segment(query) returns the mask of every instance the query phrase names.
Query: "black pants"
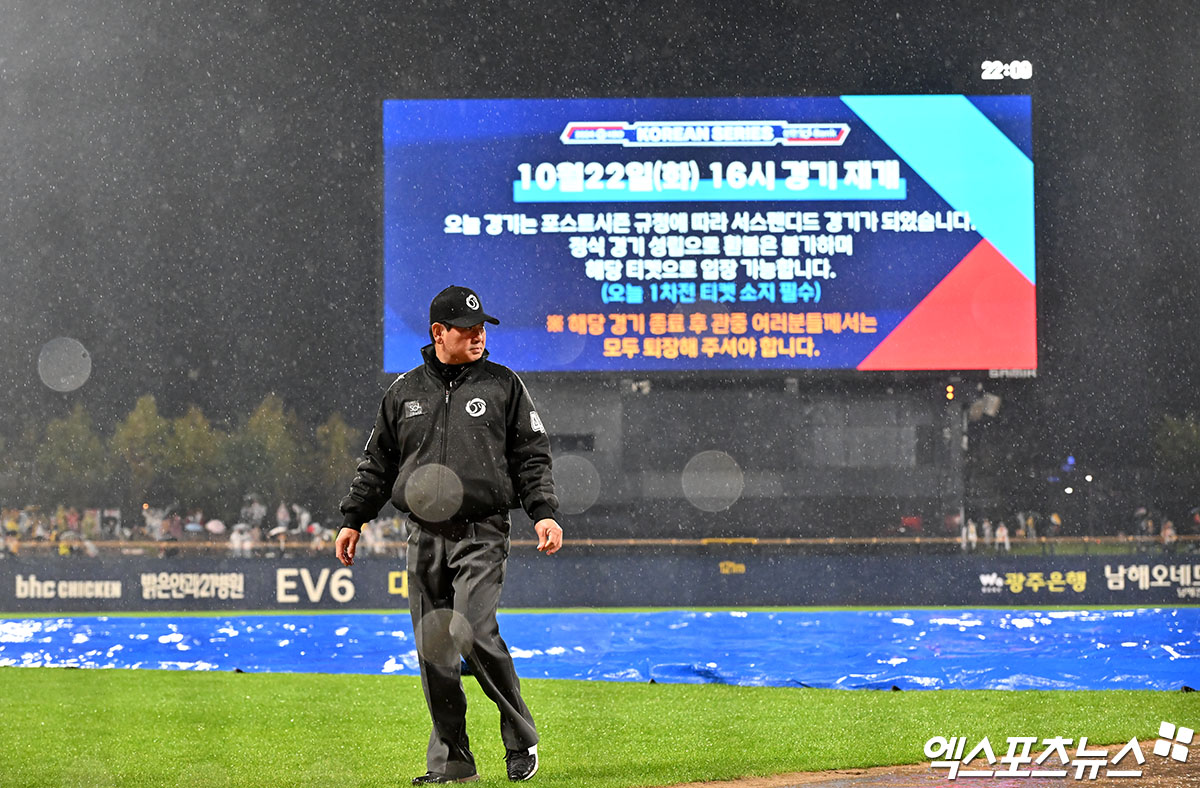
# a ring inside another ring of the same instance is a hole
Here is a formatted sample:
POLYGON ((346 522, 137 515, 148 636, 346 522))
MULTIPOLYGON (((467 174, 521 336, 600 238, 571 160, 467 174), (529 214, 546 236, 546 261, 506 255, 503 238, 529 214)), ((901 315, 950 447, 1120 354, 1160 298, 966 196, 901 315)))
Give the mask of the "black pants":
POLYGON ((477 773, 466 730, 466 701, 461 682, 461 654, 486 695, 500 708, 501 736, 507 749, 525 749, 537 743, 538 737, 532 717, 521 696, 520 685, 511 656, 499 632, 496 615, 509 553, 508 518, 504 514, 465 525, 452 537, 410 525, 407 554, 409 599, 424 693, 433 724, 427 752, 428 771, 457 778, 477 773))

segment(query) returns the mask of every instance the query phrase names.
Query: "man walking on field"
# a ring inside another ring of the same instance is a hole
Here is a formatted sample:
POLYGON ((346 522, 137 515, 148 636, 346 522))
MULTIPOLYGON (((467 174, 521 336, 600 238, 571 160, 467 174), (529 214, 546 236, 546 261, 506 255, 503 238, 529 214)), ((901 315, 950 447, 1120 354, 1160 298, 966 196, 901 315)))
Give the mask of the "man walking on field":
POLYGON ((551 470, 549 440, 524 384, 512 370, 488 360, 485 324, 500 321, 484 312, 476 292, 454 285, 441 291, 430 304, 430 344, 422 348, 424 363, 400 376, 386 392, 348 495, 340 502, 344 521, 335 543, 337 559, 351 566, 362 528, 389 499, 410 521, 407 561, 411 611, 424 693, 432 722, 425 774, 411 780, 415 784, 475 781, 478 775, 466 732, 466 700, 460 679, 460 654, 499 711, 509 780, 528 780, 538 771, 538 732, 522 696, 514 664, 498 629, 496 615, 509 552, 510 510, 521 506, 533 521, 540 551, 553 555, 562 545, 563 532, 556 519, 557 502, 551 470))

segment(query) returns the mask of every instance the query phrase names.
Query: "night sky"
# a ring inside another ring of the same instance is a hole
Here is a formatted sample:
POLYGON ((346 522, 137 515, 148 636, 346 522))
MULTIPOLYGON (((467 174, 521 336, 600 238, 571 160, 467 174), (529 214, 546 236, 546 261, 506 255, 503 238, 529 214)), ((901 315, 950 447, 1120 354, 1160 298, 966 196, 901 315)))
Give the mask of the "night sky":
POLYGON ((217 420, 243 417, 271 390, 311 422, 338 410, 365 429, 381 393, 380 300, 381 241, 380 102, 386 98, 503 97, 838 95, 842 93, 1031 92, 1034 98, 1040 378, 992 384, 1005 400, 991 437, 1048 456, 1069 451, 1103 465, 1146 464, 1150 429, 1160 414, 1200 410, 1196 254, 1200 208, 1196 43, 1200 34, 1194 2, 1073 2, 928 5, 869 3, 622 3, 470 2, 80 2, 0 0, 0 431, 12 437, 26 421, 43 423, 81 401, 104 430, 127 413, 140 394, 153 393, 169 417, 193 402, 217 420), (54 393, 38 379, 37 358, 43 344, 60 335, 77 339, 92 353, 93 376, 75 393, 54 393), (1028 59, 1035 69, 1030 82, 983 83, 980 62, 1028 59))

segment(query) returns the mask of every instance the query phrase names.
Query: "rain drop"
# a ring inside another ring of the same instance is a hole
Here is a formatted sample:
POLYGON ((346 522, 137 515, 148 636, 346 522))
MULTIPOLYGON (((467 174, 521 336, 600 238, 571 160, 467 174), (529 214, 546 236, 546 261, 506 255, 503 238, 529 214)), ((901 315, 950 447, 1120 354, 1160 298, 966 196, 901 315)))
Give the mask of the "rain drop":
POLYGON ((58 392, 69 392, 80 388, 90 377, 92 366, 90 354, 80 342, 72 338, 60 337, 47 342, 42 348, 38 360, 38 372, 43 384, 58 392))
POLYGON ((701 452, 690 459, 682 472, 683 494, 692 505, 703 511, 714 512, 726 510, 741 497, 744 487, 744 474, 735 459, 724 451, 712 450, 701 452))

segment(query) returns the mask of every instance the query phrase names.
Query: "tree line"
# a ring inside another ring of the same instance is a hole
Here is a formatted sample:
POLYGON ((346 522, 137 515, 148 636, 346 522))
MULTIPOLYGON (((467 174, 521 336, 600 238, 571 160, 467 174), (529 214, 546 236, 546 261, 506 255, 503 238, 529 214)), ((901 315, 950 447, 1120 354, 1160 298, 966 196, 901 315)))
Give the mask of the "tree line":
POLYGON ((268 395, 242 422, 228 427, 215 426, 196 405, 173 419, 160 414, 154 395, 140 396, 132 410, 113 427, 111 434, 101 434, 83 405, 77 403, 67 416, 50 421, 39 434, 24 434, 17 445, 0 446, 6 506, 38 505, 50 511, 61 504, 93 508, 121 507, 124 518, 136 517, 143 504, 185 511, 200 509, 208 516, 234 522, 246 496, 255 493, 272 512, 279 501, 302 503, 320 521, 337 519, 337 504, 347 489, 364 437, 336 412, 315 428, 307 428, 276 394, 268 395))
MULTIPOLYGON (((237 424, 214 425, 196 405, 174 418, 160 414, 154 395, 144 395, 108 434, 98 430, 84 406, 77 403, 69 414, 41 426, 28 426, 16 439, 0 436, 0 504, 8 508, 36 504, 51 512, 60 505, 93 508, 120 507, 127 518, 135 517, 144 502, 157 507, 174 506, 177 511, 202 509, 206 516, 234 522, 246 495, 256 493, 272 513, 280 501, 304 504, 321 523, 336 524, 337 504, 346 491, 365 437, 336 412, 316 427, 303 424, 278 395, 271 394, 237 424)), ((1190 414, 1160 416, 1153 431, 1153 475, 1140 481, 1113 479, 1110 485, 1133 484, 1139 489, 1128 491, 1140 501, 1156 500, 1166 509, 1184 511, 1200 502, 1200 416, 1190 414)))
POLYGON ((1194 412, 1179 416, 1166 414, 1159 419, 1153 433, 1154 456, 1159 488, 1158 493, 1164 504, 1180 509, 1184 507, 1194 507, 1200 503, 1200 418, 1194 412))

